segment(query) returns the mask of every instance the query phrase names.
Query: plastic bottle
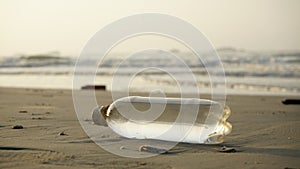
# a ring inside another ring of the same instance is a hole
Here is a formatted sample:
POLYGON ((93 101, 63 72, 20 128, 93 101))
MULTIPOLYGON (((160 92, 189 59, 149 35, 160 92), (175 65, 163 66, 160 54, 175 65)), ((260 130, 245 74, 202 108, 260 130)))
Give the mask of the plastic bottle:
POLYGON ((96 124, 110 127, 113 131, 121 136, 128 138, 141 139, 152 139, 177 142, 182 142, 204 144, 217 144, 223 142, 225 136, 231 132, 232 128, 231 124, 226 121, 230 114, 230 110, 226 105, 224 109, 223 106, 217 102, 203 99, 179 98, 170 98, 148 97, 131 96, 119 99, 109 105, 99 107, 94 110, 92 115, 94 123, 96 124))

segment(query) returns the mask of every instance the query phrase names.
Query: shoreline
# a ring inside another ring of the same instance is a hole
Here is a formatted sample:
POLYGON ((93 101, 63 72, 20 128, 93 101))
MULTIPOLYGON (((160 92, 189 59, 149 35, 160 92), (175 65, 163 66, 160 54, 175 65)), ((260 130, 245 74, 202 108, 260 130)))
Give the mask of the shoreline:
MULTIPOLYGON (((229 96, 244 96, 263 97, 279 97, 296 98, 300 99, 300 93, 287 94, 283 93, 265 93, 256 91, 253 93, 237 93, 239 92, 233 93, 226 93, 226 97, 229 96)), ((0 86, 0 89, 15 90, 41 90, 39 91, 47 90, 54 91, 52 90, 63 91, 70 91, 72 92, 73 90, 78 91, 82 91, 91 90, 89 89, 79 89, 61 88, 48 88, 30 87, 14 87, 0 86)), ((168 92, 170 93, 165 93, 167 96, 170 95, 174 97, 175 96, 179 95, 181 93, 172 92, 168 92)), ((145 96, 150 93, 148 92, 143 92, 138 91, 133 93, 144 95, 142 96, 145 96)), ((109 93, 112 91, 108 90, 95 90, 97 94, 97 92, 105 92, 109 93)), ((211 93, 200 93, 200 95, 208 96, 211 93)), ((119 91, 117 92, 121 93, 123 92, 119 91)))
MULTIPOLYGON (((172 154, 166 154, 148 158, 140 159, 125 158, 109 153, 90 140, 79 124, 73 104, 72 95, 72 90, 58 89, 38 89, 4 88, 0 87, 0 111, 1 115, 0 122, 0 168, 56 168, 160 168, 189 168, 193 169, 204 168, 300 168, 300 126, 299 105, 285 105, 281 103, 282 99, 289 98, 300 98, 296 96, 276 96, 228 95, 226 103, 231 109, 232 113, 228 120, 233 126, 232 132, 226 137, 225 142, 219 145, 206 145, 179 143, 171 150, 172 154), (224 153, 217 151, 223 146, 233 148, 238 152, 230 153, 224 153), (15 125, 22 125, 24 129, 11 129, 15 125)), ((96 91, 97 100, 99 105, 111 104, 111 98, 110 91, 96 91)), ((142 96, 147 93, 135 93, 142 96)), ((202 97, 209 97, 207 94, 202 97)), ((176 96, 174 93, 169 95, 176 96)))

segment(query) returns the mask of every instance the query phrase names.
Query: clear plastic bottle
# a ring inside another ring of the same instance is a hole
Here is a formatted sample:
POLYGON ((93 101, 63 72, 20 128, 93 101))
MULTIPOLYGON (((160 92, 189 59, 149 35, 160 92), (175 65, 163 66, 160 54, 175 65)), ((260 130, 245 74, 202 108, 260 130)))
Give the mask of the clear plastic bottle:
POLYGON ((230 109, 226 106, 224 107, 217 102, 209 100, 186 98, 170 98, 148 97, 131 96, 119 99, 109 105, 96 108, 93 112, 93 120, 95 124, 102 125, 110 127, 113 131, 119 135, 127 138, 142 139, 152 139, 177 142, 182 142, 204 144, 217 144, 223 142, 225 136, 231 132, 232 128, 231 124, 226 121, 230 114, 230 109))

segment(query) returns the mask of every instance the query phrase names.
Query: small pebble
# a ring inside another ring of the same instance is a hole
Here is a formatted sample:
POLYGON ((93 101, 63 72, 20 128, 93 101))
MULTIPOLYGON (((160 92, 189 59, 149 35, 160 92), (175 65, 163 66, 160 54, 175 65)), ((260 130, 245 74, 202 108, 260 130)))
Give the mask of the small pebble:
POLYGON ((32 117, 33 120, 42 120, 44 118, 40 117, 32 117))
POLYGON ((148 163, 144 162, 141 162, 138 164, 142 165, 146 165, 148 163))
POLYGON ((16 125, 12 126, 12 129, 23 129, 23 126, 21 125, 16 125))
POLYGON ((100 138, 108 138, 110 136, 108 135, 104 135, 106 134, 102 135, 101 134, 100 138))
POLYGON ((29 113, 25 110, 20 110, 19 113, 29 113))
POLYGON ((63 136, 68 135, 66 133, 62 132, 61 132, 57 135, 63 136))
POLYGON ((218 151, 220 152, 227 153, 231 153, 238 152, 233 148, 231 148, 224 146, 218 151))
POLYGON ((167 150, 162 148, 157 148, 152 146, 146 145, 142 145, 144 146, 140 146, 139 151, 142 151, 151 153, 155 153, 162 154, 167 153, 167 150))

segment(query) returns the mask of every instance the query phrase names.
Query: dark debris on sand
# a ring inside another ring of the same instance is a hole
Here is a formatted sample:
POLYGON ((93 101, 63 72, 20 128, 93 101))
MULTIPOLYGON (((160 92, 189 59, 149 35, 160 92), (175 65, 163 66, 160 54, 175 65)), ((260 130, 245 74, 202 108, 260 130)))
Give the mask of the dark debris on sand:
POLYGON ((234 153, 238 151, 236 149, 224 146, 222 147, 220 147, 222 148, 218 150, 219 152, 226 153, 234 153))
POLYGON ((58 135, 61 136, 67 136, 69 134, 67 134, 63 131, 64 132, 59 132, 58 135))
POLYGON ((28 111, 24 110, 20 110, 19 113, 28 113, 28 111))
POLYGON ((12 126, 12 129, 21 129, 25 128, 21 125, 16 125, 12 126))

